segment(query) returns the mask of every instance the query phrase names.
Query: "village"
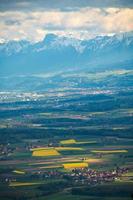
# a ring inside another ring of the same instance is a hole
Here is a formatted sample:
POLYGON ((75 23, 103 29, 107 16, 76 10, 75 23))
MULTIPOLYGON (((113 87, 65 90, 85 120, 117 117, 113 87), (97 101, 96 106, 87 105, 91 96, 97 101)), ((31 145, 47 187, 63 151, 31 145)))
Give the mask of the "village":
POLYGON ((54 178, 61 178, 71 181, 69 182, 75 185, 87 185, 92 184, 90 185, 101 184, 107 182, 111 182, 116 180, 120 178, 123 174, 128 172, 128 171, 132 169, 126 168, 121 168, 117 167, 116 169, 108 171, 99 171, 87 168, 75 169, 68 173, 60 172, 56 170, 54 171, 44 172, 44 173, 40 172, 40 173, 38 171, 38 175, 39 174, 43 173, 41 177, 45 179, 54 178))
MULTIPOLYGON (((131 170, 133 169, 133 168, 129 167, 122 168, 116 167, 117 168, 109 171, 100 171, 88 168, 76 168, 68 172, 63 172, 56 169, 52 170, 38 171, 32 171, 29 175, 32 180, 36 179, 43 181, 44 179, 44 181, 60 179, 66 180, 70 185, 95 185, 112 182, 120 179, 121 178, 123 174, 127 173, 131 170)), ((13 175, 9 174, 6 174, 6 176, 1 176, 0 181, 4 183, 4 182, 6 183, 17 182, 18 176, 13 175)))

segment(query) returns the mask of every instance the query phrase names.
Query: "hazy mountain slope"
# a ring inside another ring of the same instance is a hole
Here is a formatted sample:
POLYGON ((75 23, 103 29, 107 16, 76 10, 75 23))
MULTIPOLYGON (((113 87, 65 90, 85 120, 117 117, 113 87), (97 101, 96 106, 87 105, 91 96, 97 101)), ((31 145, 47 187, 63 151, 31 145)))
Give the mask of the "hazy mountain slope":
POLYGON ((97 88, 107 88, 105 89, 112 88, 124 88, 133 87, 133 70, 115 70, 109 71, 96 72, 78 71, 61 72, 45 74, 35 75, 27 76, 29 75, 23 76, 15 76, 1 77, 0 82, 0 90, 3 91, 12 91, 10 90, 27 91, 29 92, 34 91, 45 91, 49 89, 56 89, 54 88, 61 90, 74 89, 97 88))

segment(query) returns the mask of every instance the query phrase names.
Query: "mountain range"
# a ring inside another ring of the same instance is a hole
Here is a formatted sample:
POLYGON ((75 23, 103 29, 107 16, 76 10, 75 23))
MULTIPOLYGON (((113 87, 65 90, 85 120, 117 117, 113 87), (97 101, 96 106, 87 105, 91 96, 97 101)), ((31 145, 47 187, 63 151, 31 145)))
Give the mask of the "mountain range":
POLYGON ((79 40, 79 39, 63 37, 52 34, 49 34, 45 36, 44 40, 36 43, 31 43, 25 40, 17 41, 8 41, 10 42, 0 44, 0 76, 17 75, 27 75, 54 72, 76 70, 85 70, 89 71, 98 70, 117 68, 131 69, 133 64, 133 32, 129 32, 127 33, 121 33, 116 35, 108 36, 98 36, 92 39, 86 40, 79 40))

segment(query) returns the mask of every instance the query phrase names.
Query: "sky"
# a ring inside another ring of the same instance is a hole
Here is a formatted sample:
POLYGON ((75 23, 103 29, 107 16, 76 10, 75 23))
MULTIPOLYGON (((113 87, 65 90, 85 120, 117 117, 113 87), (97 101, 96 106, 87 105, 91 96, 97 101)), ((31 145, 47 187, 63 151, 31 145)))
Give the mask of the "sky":
POLYGON ((117 34, 123 32, 133 31, 133 0, 0 0, 0 42, 4 42, 12 40, 28 40, 32 42, 42 41, 46 34, 50 33, 57 34, 60 36, 64 36, 77 38, 82 39, 87 39, 92 38, 98 35, 108 35, 117 34))

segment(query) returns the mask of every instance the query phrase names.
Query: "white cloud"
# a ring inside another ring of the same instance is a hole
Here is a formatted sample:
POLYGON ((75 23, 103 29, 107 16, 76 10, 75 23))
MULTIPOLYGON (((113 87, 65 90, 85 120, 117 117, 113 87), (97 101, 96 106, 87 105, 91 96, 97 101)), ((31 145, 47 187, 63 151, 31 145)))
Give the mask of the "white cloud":
POLYGON ((33 41, 38 41, 43 39, 44 35, 50 32, 59 34, 60 35, 67 35, 75 37, 92 37, 96 35, 103 34, 107 34, 123 32, 133 30, 133 9, 127 8, 108 8, 104 9, 96 8, 83 8, 76 11, 65 12, 58 10, 42 11, 34 12, 36 11, 31 12, 13 11, 1 12, 0 15, 0 30, 1 28, 0 37, 1 40, 23 39, 27 39, 33 41))

